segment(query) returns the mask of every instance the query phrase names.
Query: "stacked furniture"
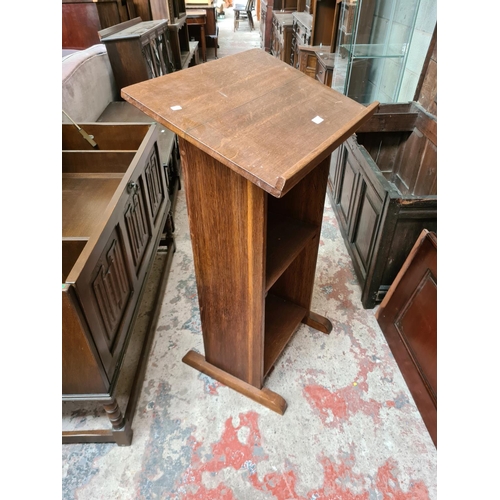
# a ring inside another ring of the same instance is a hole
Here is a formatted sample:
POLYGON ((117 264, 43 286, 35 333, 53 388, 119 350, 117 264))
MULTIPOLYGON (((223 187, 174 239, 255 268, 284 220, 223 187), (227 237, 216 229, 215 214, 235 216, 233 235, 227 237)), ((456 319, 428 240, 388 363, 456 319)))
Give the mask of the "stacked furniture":
POLYGON ((336 44, 335 37, 339 20, 340 4, 339 0, 311 0, 310 6, 308 11, 298 12, 293 12, 293 30, 291 63, 294 67, 305 73, 312 78, 316 77, 317 58, 316 51, 329 52, 334 52, 336 44))
MULTIPOLYGON (((263 47, 276 57, 286 62, 312 78, 317 78, 317 51, 328 54, 334 51, 336 43, 335 36, 339 20, 340 0, 306 0, 282 1, 274 0, 274 3, 267 3, 263 0, 261 7, 261 36, 263 43, 263 47)), ((332 71, 330 59, 328 69, 318 74, 321 83, 326 83, 332 71)))
POLYGON ((260 26, 261 46, 265 51, 270 52, 271 50, 271 43, 273 27, 273 11, 280 12, 286 12, 290 13, 295 11, 304 9, 304 0, 261 0, 260 13, 260 26))

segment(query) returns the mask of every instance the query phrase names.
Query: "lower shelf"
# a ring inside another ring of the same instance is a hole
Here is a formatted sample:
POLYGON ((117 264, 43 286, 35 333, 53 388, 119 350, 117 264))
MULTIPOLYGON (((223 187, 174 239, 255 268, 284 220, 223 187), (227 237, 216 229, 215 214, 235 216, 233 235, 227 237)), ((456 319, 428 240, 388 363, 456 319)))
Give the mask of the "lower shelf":
POLYGON ((265 322, 265 336, 264 359, 264 377, 267 375, 287 344, 290 339, 309 311, 306 309, 282 298, 271 294, 266 297, 265 322))

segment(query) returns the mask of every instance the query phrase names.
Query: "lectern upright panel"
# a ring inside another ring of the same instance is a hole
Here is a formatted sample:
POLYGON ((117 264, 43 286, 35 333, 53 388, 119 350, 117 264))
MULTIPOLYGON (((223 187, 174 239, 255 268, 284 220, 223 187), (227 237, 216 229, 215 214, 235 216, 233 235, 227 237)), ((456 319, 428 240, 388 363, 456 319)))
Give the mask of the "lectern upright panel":
POLYGON ((333 327, 328 319, 310 310, 331 152, 375 112, 378 102, 365 107, 310 78, 260 49, 255 49, 121 89, 122 97, 177 134, 181 153, 204 344, 205 356, 190 350, 184 357, 184 362, 277 412, 283 414, 286 408, 286 400, 263 386, 265 378, 300 324, 305 323, 327 334, 333 327))

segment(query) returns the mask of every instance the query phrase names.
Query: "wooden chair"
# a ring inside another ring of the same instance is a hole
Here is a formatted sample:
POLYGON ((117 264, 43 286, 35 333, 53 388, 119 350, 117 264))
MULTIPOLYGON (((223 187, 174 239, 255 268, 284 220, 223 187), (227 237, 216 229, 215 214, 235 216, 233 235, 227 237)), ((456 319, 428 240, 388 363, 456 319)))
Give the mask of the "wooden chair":
POLYGON ((235 4, 233 8, 234 18, 234 32, 239 28, 239 21, 243 19, 248 19, 250 30, 251 31, 255 29, 252 12, 254 8, 254 0, 247 0, 246 5, 240 4, 235 4))

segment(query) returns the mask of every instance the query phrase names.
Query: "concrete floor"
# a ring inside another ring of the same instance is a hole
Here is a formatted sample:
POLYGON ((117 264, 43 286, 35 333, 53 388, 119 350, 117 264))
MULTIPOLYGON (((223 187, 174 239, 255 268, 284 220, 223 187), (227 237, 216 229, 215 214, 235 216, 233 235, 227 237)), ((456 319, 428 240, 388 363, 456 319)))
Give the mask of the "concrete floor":
MULTIPOLYGON (((131 447, 119 447, 113 444, 75 444, 62 446, 62 495, 65 500, 132 499, 220 500, 301 499, 379 500, 383 499, 420 500, 437 498, 437 453, 372 311, 363 309, 360 300, 360 289, 333 212, 326 199, 312 309, 328 317, 335 327, 329 336, 303 325, 299 328, 266 381, 265 386, 286 398, 288 408, 284 416, 280 416, 182 363, 181 358, 190 348, 204 353, 188 223, 184 194, 181 189, 175 215, 177 251, 174 256, 146 374, 133 424, 134 436, 131 447)), ((258 22, 254 33, 243 28, 233 33, 231 9, 226 9, 226 19, 220 20, 219 57, 260 45, 258 22)), ((74 409, 69 416, 74 427, 88 425, 96 415, 84 409, 74 409)))

